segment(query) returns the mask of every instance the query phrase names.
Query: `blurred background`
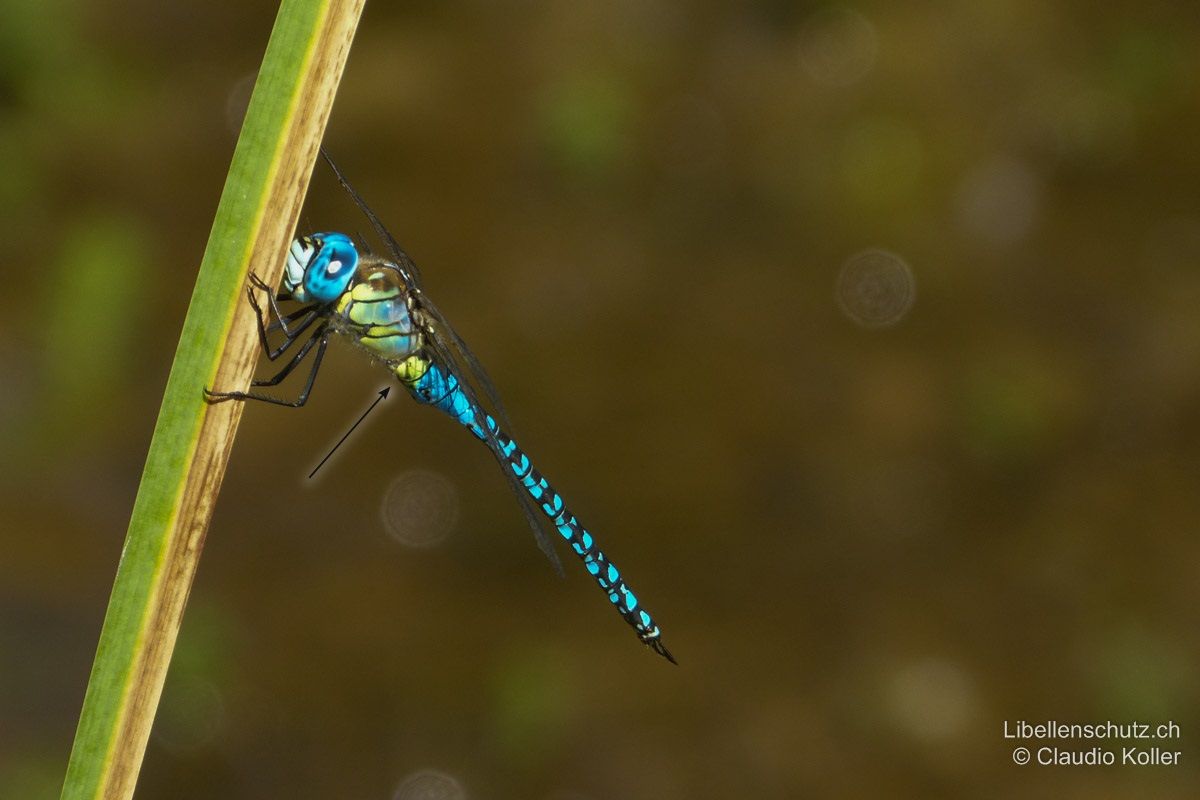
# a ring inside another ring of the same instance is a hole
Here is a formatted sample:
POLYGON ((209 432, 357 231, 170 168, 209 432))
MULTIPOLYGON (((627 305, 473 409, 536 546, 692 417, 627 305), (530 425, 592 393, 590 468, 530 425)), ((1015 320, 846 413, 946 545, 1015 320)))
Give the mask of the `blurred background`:
MULTIPOLYGON (((145 760, 139 798, 521 799, 891 797, 1194 798, 1198 788, 1200 441, 1200 17, 1184 2, 610 2, 369 3, 327 132, 331 152, 424 270, 428 290, 495 376, 524 446, 627 575, 681 664, 674 668, 641 646, 572 558, 562 581, 546 566, 492 458, 452 421, 394 392, 311 483, 304 477, 388 381, 349 347, 332 349, 308 408, 247 407, 145 760), (1015 767, 1002 725, 1022 720, 1177 722, 1178 767, 1015 767)), ((57 798, 149 436, 248 95, 274 18, 273 4, 6 0, 0 7, 0 228, 5 243, 0 388, 0 798, 57 798)), ((306 230, 367 228, 320 167, 304 214, 306 230)))

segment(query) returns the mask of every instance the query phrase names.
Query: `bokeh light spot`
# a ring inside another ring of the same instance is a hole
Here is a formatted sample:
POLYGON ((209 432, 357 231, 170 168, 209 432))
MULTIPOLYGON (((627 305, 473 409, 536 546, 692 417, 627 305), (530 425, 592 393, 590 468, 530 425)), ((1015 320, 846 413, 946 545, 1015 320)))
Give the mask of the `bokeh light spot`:
POLYGON ((957 213, 963 229, 970 235, 988 244, 1001 245, 1016 243, 1027 236, 1036 221, 1039 203, 1039 183, 1031 168, 1024 161, 1001 155, 977 166, 966 175, 959 189, 957 200, 957 213))
POLYGON ((907 314, 915 300, 916 290, 915 279, 909 266, 897 255, 881 250, 872 249, 856 254, 846 261, 838 276, 836 294, 841 310, 852 320, 866 328, 881 328, 895 324, 907 314))
POLYGON ((455 485, 443 475, 425 469, 414 469, 403 472, 392 481, 385 493, 381 509, 381 517, 390 536, 405 546, 420 548, 434 547, 442 543, 456 527, 460 514, 460 499, 455 485))
POLYGON ((845 87, 860 81, 871 70, 876 60, 878 46, 875 28, 867 18, 852 9, 837 6, 823 9, 811 15, 805 23, 800 38, 800 56, 804 70, 815 83, 832 87, 845 87))
POLYGON ((392 800, 466 800, 466 792, 458 781, 450 775, 431 769, 424 769, 407 776, 398 787, 392 800))
POLYGON ((904 665, 892 676, 890 688, 890 707, 897 725, 919 739, 927 741, 946 740, 962 734, 976 714, 977 700, 973 681, 960 665, 944 659, 927 658, 904 665))

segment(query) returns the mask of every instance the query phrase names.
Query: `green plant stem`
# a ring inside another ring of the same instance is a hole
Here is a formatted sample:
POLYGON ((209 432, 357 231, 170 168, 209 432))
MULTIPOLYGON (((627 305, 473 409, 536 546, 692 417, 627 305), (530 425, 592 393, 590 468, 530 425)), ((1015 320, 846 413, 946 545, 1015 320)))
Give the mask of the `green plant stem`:
POLYGON ((364 0, 284 0, 280 7, 219 204, 160 409, 92 669, 62 793, 64 800, 132 797, 187 598, 240 416, 240 403, 205 404, 203 386, 246 387, 258 354, 253 315, 242 301, 247 274, 252 270, 270 282, 279 276, 364 0))

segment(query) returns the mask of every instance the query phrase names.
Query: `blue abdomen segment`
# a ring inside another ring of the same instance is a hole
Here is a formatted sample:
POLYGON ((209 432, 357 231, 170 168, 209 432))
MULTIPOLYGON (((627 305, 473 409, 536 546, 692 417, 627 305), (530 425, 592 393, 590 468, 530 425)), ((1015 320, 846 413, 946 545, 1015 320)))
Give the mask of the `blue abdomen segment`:
POLYGON ((529 459, 509 436, 497 426, 496 421, 477 406, 462 389, 456 376, 433 363, 415 382, 404 382, 411 394, 420 402, 436 407, 456 419, 482 441, 488 441, 488 432, 495 437, 505 458, 505 465, 583 563, 585 568, 606 594, 610 602, 633 628, 644 643, 674 663, 674 659, 662 644, 660 629, 624 580, 619 570, 597 546, 593 537, 567 508, 561 496, 532 465, 529 459))

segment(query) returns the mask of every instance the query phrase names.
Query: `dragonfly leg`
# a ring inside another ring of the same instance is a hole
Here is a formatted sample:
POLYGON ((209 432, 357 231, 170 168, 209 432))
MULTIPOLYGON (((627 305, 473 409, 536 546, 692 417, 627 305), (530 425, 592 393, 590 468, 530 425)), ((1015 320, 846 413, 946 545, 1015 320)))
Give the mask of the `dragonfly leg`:
POLYGON ((278 306, 278 298, 276 294, 269 285, 254 273, 250 273, 249 279, 253 285, 263 291, 267 295, 270 306, 274 313, 280 327, 287 336, 291 335, 287 328, 286 323, 299 314, 290 315, 286 318, 281 313, 278 306))
POLYGON ((251 385, 255 387, 266 387, 278 385, 302 362, 322 335, 322 331, 317 331, 314 335, 309 337, 288 363, 272 378, 253 381, 251 385))
POLYGON ((205 388, 205 394, 209 402, 221 402, 229 400, 254 400, 294 408, 302 407, 306 403, 317 376, 331 333, 326 326, 321 326, 313 334, 302 348, 301 352, 274 378, 261 383, 255 382, 254 386, 265 385, 274 385, 285 378, 308 353, 312 348, 313 344, 317 343, 316 352, 306 384, 296 400, 291 401, 253 392, 214 392, 205 388))
MULTIPOLYGON (((311 325, 318 315, 313 305, 305 307, 286 315, 281 314, 273 296, 269 295, 271 302, 271 308, 275 315, 275 319, 269 326, 264 323, 264 313, 256 298, 252 287, 247 287, 247 298, 255 312, 261 348, 268 359, 274 361, 291 347, 299 336, 311 325), (277 348, 271 348, 266 334, 277 327, 284 332, 285 338, 277 348), (300 319, 300 323, 294 330, 288 328, 287 322, 300 319)), ((251 278, 255 286, 266 286, 256 275, 251 278)))
POLYGON ((276 319, 266 326, 266 332, 271 333, 278 330, 282 330, 286 323, 292 322, 315 310, 315 307, 310 305, 294 310, 280 319, 276 319))

